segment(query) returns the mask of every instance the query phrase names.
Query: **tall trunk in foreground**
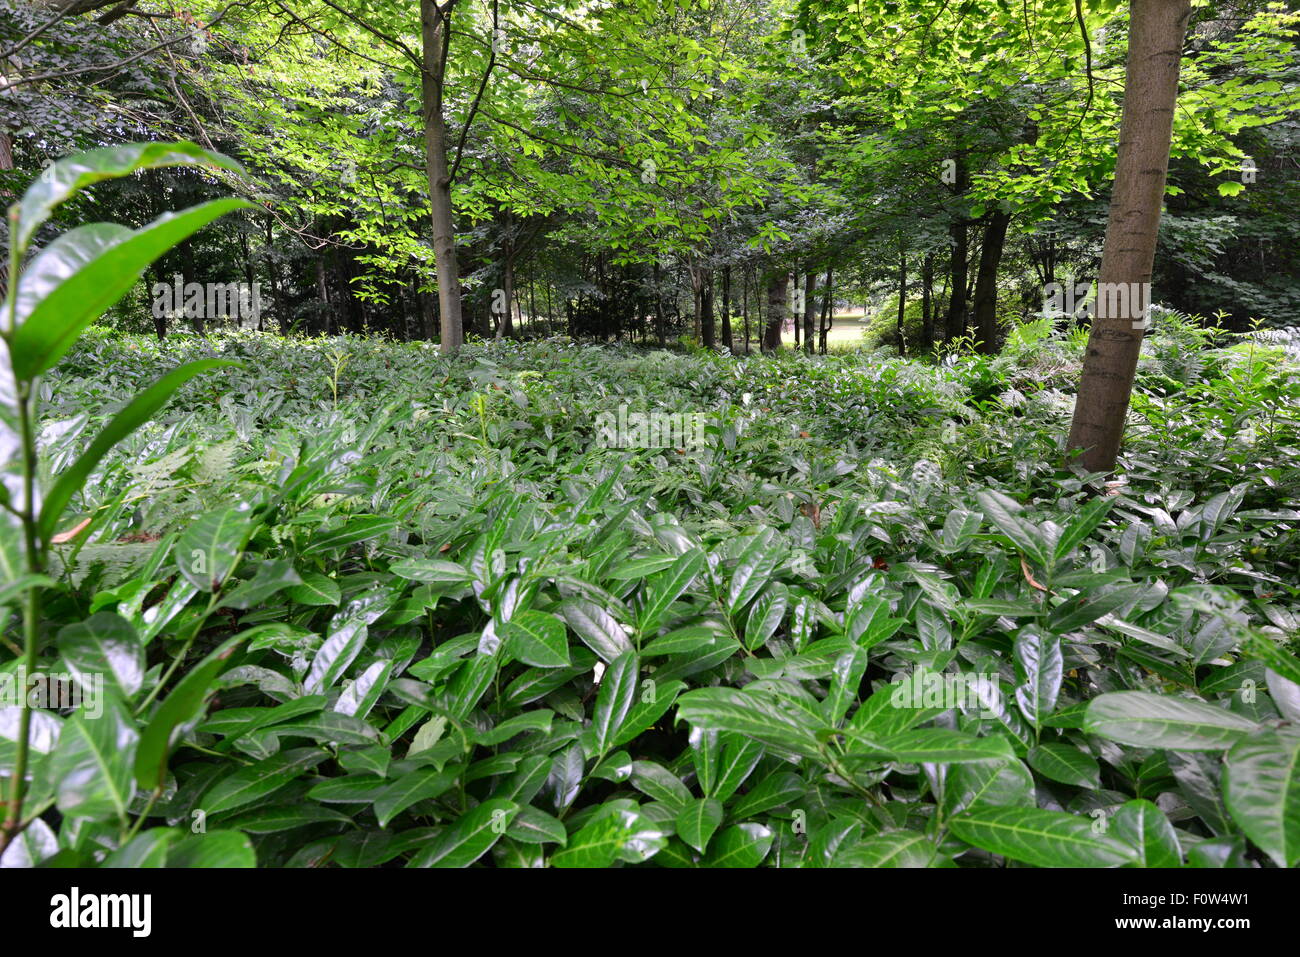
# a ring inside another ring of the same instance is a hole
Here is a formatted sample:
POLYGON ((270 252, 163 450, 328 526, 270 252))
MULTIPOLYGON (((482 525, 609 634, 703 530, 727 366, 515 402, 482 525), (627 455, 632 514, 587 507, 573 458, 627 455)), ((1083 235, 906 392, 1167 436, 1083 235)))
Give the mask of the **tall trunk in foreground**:
POLYGON ((977 276, 973 305, 974 321, 978 350, 985 354, 996 354, 1000 345, 997 318, 997 275, 1004 249, 1006 236, 1011 214, 1000 211, 991 213, 990 221, 985 230, 977 276))
POLYGON ((1114 183, 1099 275, 1099 288, 1067 448, 1083 450, 1077 462, 1089 472, 1110 472, 1116 463, 1146 322, 1146 310, 1170 152, 1173 114, 1176 104, 1181 49, 1190 12, 1190 0, 1131 0, 1126 81, 1114 183))
POLYGON ((440 311, 441 336, 440 351, 445 354, 456 354, 463 342, 462 307, 447 154, 447 133, 443 110, 446 57, 450 37, 449 28, 454 0, 440 9, 434 0, 420 0, 422 48, 421 53, 422 102, 425 148, 426 174, 429 192, 440 311))

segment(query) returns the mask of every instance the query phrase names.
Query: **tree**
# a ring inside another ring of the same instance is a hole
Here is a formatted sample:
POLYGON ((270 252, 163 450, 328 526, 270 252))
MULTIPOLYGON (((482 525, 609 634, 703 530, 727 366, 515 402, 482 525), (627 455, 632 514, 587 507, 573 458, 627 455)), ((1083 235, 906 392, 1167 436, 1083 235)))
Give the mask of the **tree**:
POLYGON ((1082 450, 1077 462, 1090 472, 1111 472, 1118 454, 1144 332, 1159 223, 1169 161, 1182 46, 1191 9, 1190 0, 1131 0, 1125 91, 1114 182, 1099 277, 1096 313, 1092 322, 1067 448, 1082 450))

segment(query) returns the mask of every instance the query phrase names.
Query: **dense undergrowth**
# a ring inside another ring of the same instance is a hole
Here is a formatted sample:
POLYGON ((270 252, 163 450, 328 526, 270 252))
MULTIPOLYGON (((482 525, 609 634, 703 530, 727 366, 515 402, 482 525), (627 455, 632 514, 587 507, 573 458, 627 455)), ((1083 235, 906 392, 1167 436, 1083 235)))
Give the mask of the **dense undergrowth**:
MULTIPOLYGON (((1300 603, 1300 371, 1284 349, 1247 338, 1215 337, 1171 316, 1146 343, 1119 482, 1095 496, 1062 462, 1081 341, 1026 326, 998 359, 956 355, 935 365, 868 354, 747 360, 547 341, 473 346, 449 362, 428 345, 243 336, 154 340, 102 332, 85 336, 46 382, 45 460, 60 471, 120 402, 181 361, 212 354, 244 363, 189 383, 161 415, 106 457, 61 530, 45 601, 42 664, 52 672, 107 673, 111 722, 51 711, 38 713, 31 824, 5 863, 495 866, 1001 866, 1293 866, 1300 858, 1300 666, 1294 656, 1300 603), (705 416, 704 445, 644 449, 601 440, 619 410, 705 416), (167 786, 152 794, 133 780, 144 722, 175 706, 179 733, 161 747, 167 786)), ((0 719, 0 768, 12 748, 0 719)))

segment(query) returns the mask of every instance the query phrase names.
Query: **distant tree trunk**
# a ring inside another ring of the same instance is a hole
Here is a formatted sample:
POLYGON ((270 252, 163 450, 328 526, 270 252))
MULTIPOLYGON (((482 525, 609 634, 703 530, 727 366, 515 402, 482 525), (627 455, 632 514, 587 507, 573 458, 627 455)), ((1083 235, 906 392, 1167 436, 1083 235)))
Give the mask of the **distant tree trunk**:
POLYGON ((834 295, 833 276, 833 269, 828 268, 822 301, 820 340, 819 344, 821 354, 827 354, 828 348, 828 335, 833 322, 834 295))
POLYGON ((502 264, 502 290, 504 301, 504 305, 496 332, 496 338, 514 338, 515 333, 513 321, 514 285, 514 251, 511 243, 507 240, 504 246, 502 264))
POLYGON ((329 335, 331 307, 325 271, 324 258, 321 256, 316 259, 316 277, 317 293, 320 304, 320 327, 315 334, 324 335, 329 335))
POLYGON ((433 341, 437 326, 434 313, 434 297, 422 292, 419 287, 419 277, 412 277, 412 288, 419 313, 421 333, 423 339, 427 341, 433 341))
MULTIPOLYGON (((950 341, 965 335, 967 324, 967 312, 966 293, 968 281, 968 260, 969 252, 968 223, 957 210, 949 227, 951 251, 950 266, 950 295, 945 323, 945 338, 950 341)), ((963 157, 959 151, 955 159, 955 175, 954 192, 959 199, 966 190, 970 180, 963 157)))
MULTIPOLYGON (((168 317, 166 311, 162 310, 155 303, 153 319, 156 336, 160 342, 165 340, 167 332, 167 325, 168 317)), ((155 260, 148 270, 153 274, 154 284, 167 283, 161 265, 161 260, 155 260)))
POLYGON ((816 313, 815 299, 816 285, 816 272, 810 270, 806 275, 804 288, 805 296, 803 321, 804 325, 804 349, 807 354, 813 354, 814 348, 814 321, 816 313))
POLYGON ((712 349, 716 347, 716 338, 714 308, 713 269, 701 269, 699 283, 699 327, 703 346, 707 349, 712 349))
POLYGON ((750 354, 750 327, 748 307, 749 275, 749 271, 746 267, 742 273, 742 316, 744 337, 745 341, 744 346, 744 351, 746 355, 750 354))
POLYGON ((429 194, 440 307, 441 336, 440 351, 445 354, 456 354, 463 342, 462 306, 453 212, 451 202, 446 129, 443 107, 445 74, 450 37, 450 20, 456 0, 449 0, 441 10, 434 0, 420 0, 422 48, 421 53, 421 80, 426 172, 429 194))
POLYGON ((900 357, 906 355, 905 317, 907 282, 907 265, 906 248, 900 241, 899 262, 899 298, 897 318, 896 339, 897 350, 900 357))
POLYGON ((933 254, 927 252, 922 261, 922 351, 927 353, 934 349, 934 324, 932 310, 933 254))
POLYGON ((1083 450, 1077 462, 1089 472, 1110 472, 1115 467, 1146 323, 1146 311, 1169 160, 1182 45, 1190 12, 1190 0, 1131 0, 1126 81, 1114 182, 1099 275, 1097 306, 1092 322, 1067 448, 1083 450))
POLYGON ((974 298, 974 314, 978 350, 985 354, 996 354, 1000 346, 1000 332, 997 319, 997 276, 1003 253, 1008 226, 1012 215, 999 210, 992 213, 989 224, 986 228, 982 245, 974 298))
POLYGON ((362 336, 365 331, 365 317, 363 304, 356 294, 353 280, 358 274, 354 255, 349 249, 341 254, 336 251, 335 258, 344 291, 344 307, 347 316, 349 330, 353 335, 362 336))
POLYGON ((734 351, 734 345, 731 321, 730 278, 731 270, 730 265, 724 265, 722 272, 722 286, 723 300, 721 322, 723 342, 729 352, 734 351))
POLYGON ((657 341, 660 348, 666 346, 666 333, 663 306, 662 290, 660 284, 661 268, 657 258, 653 265, 652 277, 657 341))
POLYGON ((277 321, 281 334, 288 332, 285 326, 286 309, 284 303, 279 268, 275 258, 273 222, 272 217, 268 216, 266 220, 266 240, 268 276, 272 291, 271 302, 273 316, 277 321))
POLYGON ((762 345, 763 351, 771 353, 780 349, 782 337, 782 333, 787 317, 787 302, 789 295, 789 274, 784 271, 777 271, 772 274, 768 284, 766 325, 762 345))

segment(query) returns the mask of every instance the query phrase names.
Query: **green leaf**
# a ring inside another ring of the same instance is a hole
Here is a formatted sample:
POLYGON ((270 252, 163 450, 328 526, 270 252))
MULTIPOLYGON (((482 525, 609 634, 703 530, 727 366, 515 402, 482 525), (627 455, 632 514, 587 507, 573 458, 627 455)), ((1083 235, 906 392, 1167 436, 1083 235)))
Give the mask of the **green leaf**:
POLYGON ((331 618, 324 641, 313 659, 304 682, 304 689, 309 693, 322 692, 334 686, 356 659, 365 645, 368 634, 368 626, 380 618, 392 604, 392 593, 382 588, 376 588, 352 600, 331 618))
POLYGON ((1015 756, 1008 739, 1001 737, 977 737, 968 733, 942 728, 923 728, 879 738, 862 749, 850 746, 848 757, 855 757, 861 754, 883 753, 890 760, 902 763, 961 763, 1012 760, 1015 756))
POLYGON ((165 866, 170 845, 182 836, 179 828, 159 827, 147 830, 135 836, 131 841, 119 848, 107 857, 101 866, 106 869, 119 869, 160 868, 165 866))
POLYGON ((44 497, 38 524, 38 533, 46 542, 54 535, 62 514, 71 498, 79 491, 105 454, 154 415, 181 386, 197 375, 215 368, 240 365, 232 360, 204 359, 182 365, 162 377, 137 396, 123 409, 114 416, 70 467, 58 474, 44 497))
POLYGON ((551 866, 558 868, 608 868, 617 860, 618 852, 628 838, 629 832, 622 819, 613 815, 607 815, 589 823, 568 839, 567 846, 551 858, 551 866))
POLYGON ((1227 710, 1199 701, 1138 691, 1105 693, 1089 702, 1082 730, 1120 743, 1140 747, 1195 751, 1225 750, 1258 728, 1257 723, 1227 710))
POLYGON ((457 782, 461 767, 446 770, 422 769, 403 776, 392 783, 374 802, 375 813, 381 828, 385 828, 395 816, 417 802, 437 797, 457 782))
POLYGON ((685 682, 675 680, 668 682, 642 682, 643 691, 636 699, 623 722, 622 726, 611 742, 611 747, 619 747, 632 741, 659 721, 675 702, 678 695, 686 686, 685 682))
POLYGON ((774 582, 765 589, 754 602, 750 609, 745 626, 744 644, 747 649, 753 651, 763 645, 775 633, 786 613, 788 602, 788 590, 785 585, 779 582, 774 582))
POLYGON ((59 630, 56 642, 60 655, 86 694, 98 693, 96 678, 102 677, 105 688, 122 701, 128 701, 142 687, 144 676, 144 653, 134 627, 117 613, 105 611, 97 613, 84 621, 64 626, 59 630))
POLYGON ((36 230, 57 206, 91 185, 105 180, 124 177, 140 170, 174 166, 204 166, 242 173, 242 167, 235 161, 219 153, 206 150, 191 142, 147 142, 105 147, 85 151, 57 161, 29 186, 20 201, 16 240, 20 249, 26 247, 36 230))
POLYGON ((415 867, 467 868, 489 850, 506 831, 518 812, 518 805, 509 800, 494 798, 484 802, 468 812, 442 831, 430 845, 413 859, 410 866, 415 867))
POLYGON ((1022 506, 1014 500, 1002 493, 994 490, 985 490, 977 493, 977 498, 995 527, 1010 539, 1019 550, 1045 567, 1048 565, 1045 547, 1041 533, 1033 526, 1019 517, 1022 506))
POLYGON ((316 606, 333 606, 338 604, 341 599, 341 593, 338 585, 333 579, 318 571, 308 571, 300 574, 302 583, 288 588, 286 594, 292 600, 301 604, 316 606))
POLYGON ((723 821, 724 811, 722 804, 714 798, 704 798, 693 801, 679 812, 676 818, 677 835, 688 845, 701 853, 705 852, 711 838, 723 821))
POLYGON ((626 633, 611 614, 593 602, 583 599, 571 598, 562 603, 557 609, 561 616, 587 646, 608 664, 633 647, 626 633))
POLYGON ((1021 761, 1015 760, 1001 763, 971 763, 954 765, 946 775, 941 805, 944 818, 949 818, 968 809, 991 807, 1034 807, 1036 803, 1033 776, 1021 761))
POLYGON ((275 725, 264 731, 261 737, 303 737, 312 739, 324 745, 364 745, 374 742, 379 736, 379 731, 366 722, 356 717, 335 711, 325 711, 304 720, 275 725))
POLYGON ((763 527, 758 533, 752 536, 739 555, 726 595, 727 606, 730 614, 736 614, 758 594, 780 563, 782 549, 775 530, 763 527))
POLYGON ((912 830, 896 830, 873 835, 835 857, 835 866, 862 868, 928 868, 935 859, 936 849, 933 840, 927 835, 912 830))
POLYGON ((256 854, 247 836, 235 830, 220 830, 185 837, 173 843, 167 857, 167 868, 256 868, 256 854))
POLYGON ((1110 835, 1131 845, 1139 852, 1133 866, 1147 868, 1182 867, 1180 846, 1174 828, 1163 812, 1152 802, 1141 799, 1128 801, 1115 811, 1110 822, 1110 835))
POLYGON ((18 326, 12 334, 11 355, 15 378, 26 382, 54 367, 88 325, 126 294, 137 282, 146 266, 213 220, 234 210, 255 207, 244 200, 226 198, 210 201, 183 211, 166 213, 138 230, 126 231, 112 224, 89 224, 63 234, 39 252, 22 272, 17 292, 16 307, 18 326))
POLYGON ((353 824, 353 819, 346 814, 315 804, 304 803, 300 804, 257 808, 223 822, 230 829, 258 835, 278 833, 312 825, 327 823, 353 824))
POLYGON ((515 658, 533 667, 546 668, 568 667, 571 662, 565 624, 552 614, 533 610, 527 610, 515 614, 504 627, 506 651, 515 658))
POLYGON ((1031 768, 1051 780, 1079 787, 1099 790, 1101 786, 1099 765, 1095 758, 1066 743, 1053 742, 1040 745, 1030 750, 1026 759, 1031 768))
POLYGON ((1091 500, 1078 511, 1062 533, 1056 544, 1054 551, 1054 559, 1058 562, 1067 556, 1093 532, 1108 515, 1116 500, 1113 496, 1099 496, 1091 500))
POLYGON ((126 823, 129 807, 136 788, 131 777, 131 768, 139 737, 134 723, 115 695, 105 694, 102 701, 103 714, 92 714, 85 704, 65 722, 57 744, 50 758, 49 774, 56 786, 58 810, 67 817, 100 820, 115 818, 126 823))
POLYGON ((634 651, 626 651, 610 664, 602 677, 593 715, 592 725, 595 735, 596 752, 600 755, 606 754, 631 709, 636 690, 639 671, 639 661, 634 651))
POLYGON ((759 866, 770 850, 775 836, 773 830, 761 824, 749 822, 731 826, 718 834, 710 852, 701 863, 706 867, 729 868, 755 868, 759 866))
POLYGON ((192 720, 200 713, 213 683, 217 677, 231 666, 230 659, 237 647, 248 639, 248 631, 228 639, 187 672, 174 689, 155 711, 140 739, 134 768, 137 783, 144 789, 153 790, 163 784, 173 732, 177 726, 192 720))
POLYGON ((411 558, 392 563, 389 570, 399 577, 424 583, 467 583, 473 580, 473 575, 463 566, 455 562, 442 560, 411 558))
POLYGON ((652 634, 658 627, 664 613, 681 595, 699 573, 704 564, 705 556, 701 549, 692 548, 678 557, 670 568, 650 579, 647 584, 647 598, 640 615, 639 629, 642 635, 652 634))
POLYGON ((544 844, 548 843, 564 845, 567 841, 567 832, 563 822, 557 818, 531 806, 526 806, 521 808, 507 831, 508 838, 530 844, 544 844))
POLYGON ((771 747, 810 757, 820 757, 820 747, 817 737, 818 728, 796 709, 782 706, 769 696, 728 688, 708 688, 687 692, 678 699, 678 712, 680 717, 694 725, 742 734, 771 747))
POLYGON ((1136 859, 1135 849, 1120 841, 1094 833, 1091 820, 1071 814, 1034 808, 1008 807, 988 807, 969 810, 949 821, 951 832, 963 841, 992 853, 1039 867, 1112 867, 1127 864, 1136 859))
POLYGON ((301 554, 307 556, 335 550, 344 549, 351 545, 378 537, 400 525, 399 519, 388 516, 352 516, 337 526, 317 531, 303 548, 301 554))
POLYGON ((203 809, 213 816, 261 799, 288 785, 301 774, 326 759, 330 755, 318 748, 303 748, 280 753, 230 774, 219 781, 202 798, 203 809))
POLYGON ((189 525, 177 540, 173 553, 180 573, 203 593, 217 591, 237 565, 254 525, 254 519, 247 508, 228 507, 204 513, 189 525))
POLYGON ((1223 786, 1225 803, 1233 818, 1251 840, 1271 857, 1278 867, 1289 868, 1300 862, 1300 729, 1285 727, 1258 731, 1237 742, 1227 754, 1223 786))
POLYGON ((1053 711, 1063 678, 1063 654, 1058 636, 1030 627, 1021 630, 1014 642, 1014 656, 1026 680, 1015 691, 1017 702, 1022 712, 1036 728, 1041 726, 1043 719, 1053 711))
POLYGON ((246 610, 263 603, 270 597, 287 588, 301 584, 302 580, 290 562, 280 559, 262 560, 252 580, 241 583, 224 597, 218 607, 246 610))

